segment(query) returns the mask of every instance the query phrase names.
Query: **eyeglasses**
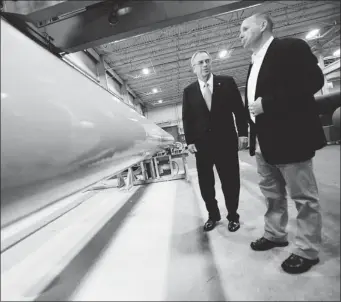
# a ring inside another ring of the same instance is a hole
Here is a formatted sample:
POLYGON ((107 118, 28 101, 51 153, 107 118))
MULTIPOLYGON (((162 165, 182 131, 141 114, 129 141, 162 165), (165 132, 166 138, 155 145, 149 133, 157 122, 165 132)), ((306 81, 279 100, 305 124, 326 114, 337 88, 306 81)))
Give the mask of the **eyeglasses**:
POLYGON ((204 59, 206 60, 201 60, 194 64, 193 65, 193 66, 197 65, 201 66, 205 64, 203 63, 210 64, 211 64, 212 60, 210 59, 204 59))

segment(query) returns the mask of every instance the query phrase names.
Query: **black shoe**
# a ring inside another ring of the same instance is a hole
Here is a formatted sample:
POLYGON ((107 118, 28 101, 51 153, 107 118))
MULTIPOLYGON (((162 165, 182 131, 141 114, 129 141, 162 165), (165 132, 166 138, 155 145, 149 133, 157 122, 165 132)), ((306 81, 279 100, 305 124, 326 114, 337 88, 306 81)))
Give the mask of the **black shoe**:
POLYGON ((238 230, 240 227, 240 223, 237 221, 231 221, 233 220, 229 221, 228 225, 228 229, 230 232, 234 232, 238 230))
POLYGON ((251 248, 256 251, 265 251, 271 249, 275 247, 284 247, 288 245, 290 243, 286 242, 274 242, 267 239, 263 237, 260 238, 250 244, 251 248))
POLYGON ((293 254, 291 254, 282 264, 281 266, 285 272, 292 274, 298 274, 303 273, 309 270, 312 266, 317 264, 318 262, 319 264, 319 258, 313 259, 314 260, 309 259, 293 254))
POLYGON ((210 219, 210 217, 204 225, 204 231, 212 231, 210 230, 214 229, 215 226, 217 222, 218 221, 221 219, 216 220, 210 219))

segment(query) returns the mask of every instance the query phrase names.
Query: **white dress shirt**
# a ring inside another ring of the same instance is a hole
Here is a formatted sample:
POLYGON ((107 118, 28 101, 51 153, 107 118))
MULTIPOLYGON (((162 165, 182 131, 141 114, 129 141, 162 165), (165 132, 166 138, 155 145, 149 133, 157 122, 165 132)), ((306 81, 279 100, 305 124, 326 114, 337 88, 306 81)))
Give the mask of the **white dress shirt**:
MULTIPOLYGON (((255 101, 255 95, 257 84, 258 77, 260 69, 267 51, 270 45, 274 38, 272 35, 257 52, 252 54, 252 66, 249 77, 247 85, 247 92, 248 102, 249 104, 255 101)), ((260 153, 260 151, 258 140, 256 136, 256 151, 260 153)), ((255 121, 255 115, 254 117, 251 113, 250 116, 254 123, 255 121)))
MULTIPOLYGON (((207 82, 208 83, 208 87, 211 92, 212 95, 213 93, 213 74, 211 73, 209 78, 207 82)), ((206 84, 205 82, 199 79, 198 80, 200 86, 201 92, 204 98, 204 88, 206 84)))
MULTIPOLYGON (((272 35, 264 44, 258 52, 252 54, 252 66, 249 77, 247 85, 247 92, 248 102, 249 104, 255 101, 255 95, 257 83, 257 81, 259 73, 263 60, 270 45, 274 38, 272 35)), ((251 114, 251 118, 255 123, 255 117, 251 114)))

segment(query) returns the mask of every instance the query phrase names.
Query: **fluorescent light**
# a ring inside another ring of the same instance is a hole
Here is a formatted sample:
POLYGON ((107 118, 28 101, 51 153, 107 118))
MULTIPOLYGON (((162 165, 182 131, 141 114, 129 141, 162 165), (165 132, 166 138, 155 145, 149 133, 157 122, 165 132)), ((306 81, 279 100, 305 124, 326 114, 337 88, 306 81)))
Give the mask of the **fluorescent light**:
POLYGON ((142 71, 142 73, 146 75, 149 74, 149 69, 148 68, 144 68, 142 71))
POLYGON ((153 88, 152 91, 153 93, 157 93, 158 91, 158 89, 157 88, 153 88))
POLYGON ((227 50, 223 49, 225 50, 221 50, 218 55, 220 58, 224 58, 227 54, 228 53, 227 50))
POLYGON ((333 56, 338 57, 340 57, 340 49, 336 50, 333 54, 333 56))
POLYGON ((310 31, 306 36, 306 38, 307 40, 315 38, 318 36, 320 30, 318 29, 314 29, 310 31))
POLYGON ((125 7, 118 9, 117 14, 120 16, 130 13, 132 10, 132 8, 130 7, 125 7))

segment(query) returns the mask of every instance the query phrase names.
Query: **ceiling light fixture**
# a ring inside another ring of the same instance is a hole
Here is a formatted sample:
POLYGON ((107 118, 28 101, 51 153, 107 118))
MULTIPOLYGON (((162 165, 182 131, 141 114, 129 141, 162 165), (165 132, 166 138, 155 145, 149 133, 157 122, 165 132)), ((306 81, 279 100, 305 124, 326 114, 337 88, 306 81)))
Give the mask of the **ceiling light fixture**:
POLYGON ((159 100, 158 103, 162 103, 163 101, 164 100, 159 100))
POLYGON ((153 88, 152 91, 153 93, 157 93, 158 91, 158 89, 157 88, 153 88))
POLYGON ((311 30, 306 36, 306 39, 309 40, 316 38, 317 38, 319 33, 320 29, 315 29, 311 30))
POLYGON ((129 13, 133 10, 132 9, 131 7, 121 7, 123 8, 119 8, 117 12, 118 15, 121 16, 129 13))
POLYGON ((340 57, 340 49, 336 50, 333 54, 333 56, 338 57, 340 57))
POLYGON ((120 3, 116 3, 112 8, 109 14, 108 19, 109 24, 113 26, 117 24, 119 21, 119 17, 127 14, 131 12, 132 10, 132 8, 127 6, 128 7, 120 7, 120 3))
POLYGON ((149 74, 149 69, 147 68, 143 68, 142 73, 146 75, 149 74))
POLYGON ((220 58, 224 58, 227 54, 228 53, 227 50, 224 49, 220 51, 218 55, 219 57, 220 58))

